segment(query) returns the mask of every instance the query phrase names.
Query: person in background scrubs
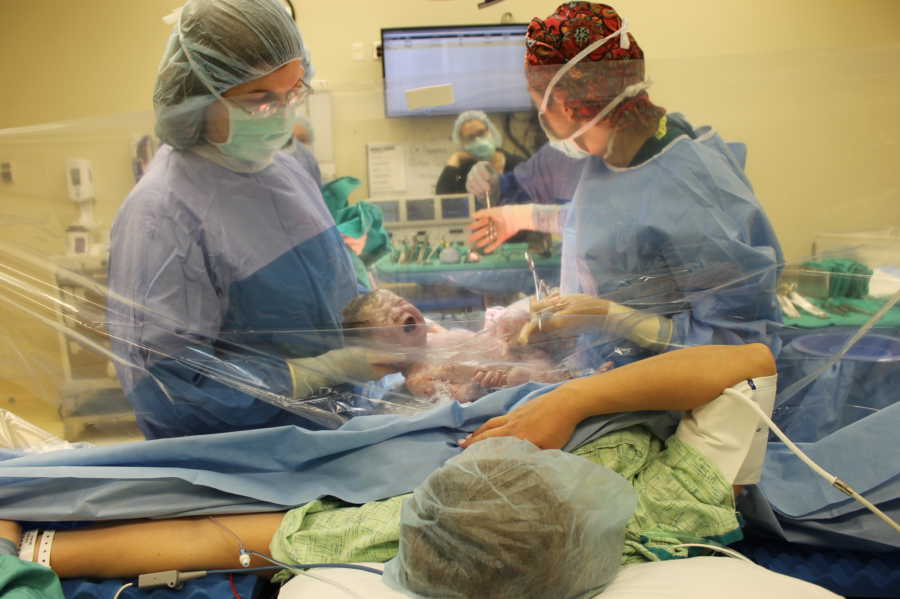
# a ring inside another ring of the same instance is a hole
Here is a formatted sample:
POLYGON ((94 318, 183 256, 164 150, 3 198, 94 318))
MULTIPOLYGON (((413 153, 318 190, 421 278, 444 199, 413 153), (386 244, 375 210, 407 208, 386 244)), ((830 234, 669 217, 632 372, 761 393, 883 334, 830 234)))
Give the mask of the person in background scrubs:
POLYGON ((154 92, 157 134, 163 143, 146 172, 120 208, 111 231, 108 317, 119 377, 144 436, 151 438, 222 432, 292 424, 310 428, 323 427, 318 411, 297 409, 297 400, 349 381, 369 381, 400 368, 371 354, 344 346, 340 332, 341 310, 359 291, 349 257, 313 177, 281 150, 290 137, 297 107, 308 92, 312 68, 297 28, 277 0, 190 0, 167 20, 174 26, 160 66, 154 92))
POLYGON ((311 148, 314 138, 314 131, 308 119, 302 115, 298 115, 294 124, 291 137, 289 139, 288 144, 284 147, 284 151, 295 158, 301 166, 304 169, 310 174, 318 186, 322 187, 322 178, 319 165, 311 148))
POLYGON ((684 117, 654 105, 647 94, 643 52, 616 11, 608 5, 585 2, 565 3, 546 19, 532 19, 526 37, 526 75, 530 93, 550 144, 571 158, 588 160, 563 223, 547 206, 521 205, 494 208, 476 213, 470 244, 490 252, 521 229, 552 230, 563 234, 561 295, 532 305, 543 316, 523 331, 521 342, 531 342, 551 335, 593 333, 589 344, 592 362, 627 362, 670 347, 761 341, 775 343, 767 335, 780 318, 774 290, 782 254, 777 238, 744 173, 745 146, 727 143, 710 127, 695 128, 684 117))
POLYGON ((467 193, 466 180, 470 171, 478 161, 486 161, 494 171, 501 173, 510 172, 523 161, 521 157, 501 149, 502 135, 484 112, 479 110, 470 110, 461 113, 455 121, 452 133, 452 140, 461 149, 451 155, 436 184, 436 194, 448 194, 467 193))

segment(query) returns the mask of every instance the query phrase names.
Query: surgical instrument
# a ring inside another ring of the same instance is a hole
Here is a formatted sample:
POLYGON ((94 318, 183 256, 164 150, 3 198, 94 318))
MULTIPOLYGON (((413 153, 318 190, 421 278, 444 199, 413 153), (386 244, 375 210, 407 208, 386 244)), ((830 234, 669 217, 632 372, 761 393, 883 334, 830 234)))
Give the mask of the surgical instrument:
MULTIPOLYGON (((535 299, 539 302, 549 293, 549 287, 538 275, 533 258, 527 250, 524 253, 524 258, 532 276, 535 289, 535 299)), ((539 331, 542 331, 543 313, 537 313, 532 316, 533 321, 536 319, 539 331)))

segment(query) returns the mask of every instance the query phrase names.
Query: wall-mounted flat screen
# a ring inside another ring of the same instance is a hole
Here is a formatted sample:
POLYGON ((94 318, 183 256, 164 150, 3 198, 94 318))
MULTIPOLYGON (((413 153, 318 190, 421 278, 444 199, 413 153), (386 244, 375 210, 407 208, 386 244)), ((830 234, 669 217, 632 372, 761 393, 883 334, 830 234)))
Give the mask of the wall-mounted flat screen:
POLYGON ((393 117, 445 115, 457 114, 469 109, 478 109, 487 112, 508 112, 527 111, 532 109, 524 74, 524 65, 526 24, 485 25, 399 28, 382 29, 382 38, 386 116, 393 117), (452 103, 411 109, 407 101, 408 92, 434 86, 451 86, 452 93, 439 93, 436 97, 452 97, 452 103))

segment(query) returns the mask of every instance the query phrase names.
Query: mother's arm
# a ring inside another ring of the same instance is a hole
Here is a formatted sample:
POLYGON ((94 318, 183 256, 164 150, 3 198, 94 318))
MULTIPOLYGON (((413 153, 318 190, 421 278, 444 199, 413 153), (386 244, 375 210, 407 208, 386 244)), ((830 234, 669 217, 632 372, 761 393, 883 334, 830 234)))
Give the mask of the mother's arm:
POLYGON ((760 343, 740 346, 703 346, 682 349, 655 356, 601 374, 570 381, 535 399, 508 414, 489 420, 460 444, 463 448, 489 437, 510 436, 525 439, 544 449, 562 448, 570 438, 577 424, 592 416, 622 412, 649 410, 691 410, 715 399, 726 389, 745 379, 772 375, 776 372, 774 359, 768 348, 760 343))

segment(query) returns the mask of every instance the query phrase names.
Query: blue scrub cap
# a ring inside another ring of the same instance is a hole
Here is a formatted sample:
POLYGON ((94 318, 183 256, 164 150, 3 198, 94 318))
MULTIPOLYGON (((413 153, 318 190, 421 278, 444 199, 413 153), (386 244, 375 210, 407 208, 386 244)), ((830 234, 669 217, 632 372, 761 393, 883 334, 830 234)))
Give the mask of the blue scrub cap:
POLYGON ((557 450, 542 451, 529 442, 513 438, 493 438, 475 444, 431 474, 402 506, 399 555, 386 565, 384 579, 388 585, 414 597, 440 597, 448 599, 462 599, 474 597, 568 598, 592 596, 612 580, 621 562, 625 527, 636 505, 636 495, 630 483, 611 470, 578 456, 557 450))
POLYGON ((462 142, 460 138, 460 130, 463 124, 471 120, 478 120, 483 122, 488 128, 493 138, 494 144, 498 149, 502 144, 503 139, 500 132, 491 121, 486 113, 480 110, 470 110, 462 113, 458 116, 454 124, 452 132, 452 140, 457 146, 462 146, 462 142))
POLYGON ((176 148, 185 149, 202 143, 205 109, 228 89, 271 73, 291 61, 300 60, 305 70, 304 79, 312 78, 312 69, 299 32, 285 8, 274 0, 191 0, 165 20, 174 26, 159 68, 154 93, 154 106, 157 118, 156 132, 160 139, 176 148))

